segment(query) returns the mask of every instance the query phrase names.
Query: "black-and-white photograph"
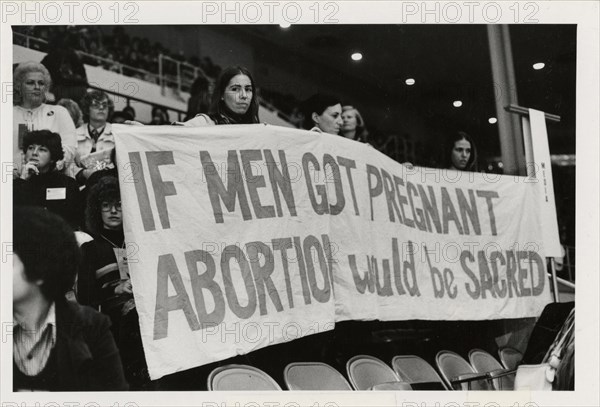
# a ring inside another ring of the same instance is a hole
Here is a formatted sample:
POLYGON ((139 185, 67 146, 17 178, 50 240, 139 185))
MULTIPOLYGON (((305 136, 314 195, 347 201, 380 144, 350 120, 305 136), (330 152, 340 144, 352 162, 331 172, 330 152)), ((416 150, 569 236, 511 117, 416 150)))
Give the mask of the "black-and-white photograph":
POLYGON ((598 150, 598 48, 598 4, 578 3, 579 15, 554 2, 306 2, 145 2, 84 3, 2 2, 2 53, 2 210, 3 224, 12 224, 12 236, 3 225, 2 247, 3 392, 14 403, 39 400, 20 392, 77 392, 77 400, 104 400, 107 405, 184 405, 186 400, 168 396, 189 393, 207 405, 271 405, 251 392, 279 391, 280 405, 443 405, 462 392, 488 391, 476 400, 524 405, 523 392, 539 394, 540 402, 597 403, 586 384, 598 379, 598 315, 596 291, 598 222, 598 150), (85 398, 87 393, 101 391, 113 398, 85 398), (575 343, 582 348, 575 364, 575 343))

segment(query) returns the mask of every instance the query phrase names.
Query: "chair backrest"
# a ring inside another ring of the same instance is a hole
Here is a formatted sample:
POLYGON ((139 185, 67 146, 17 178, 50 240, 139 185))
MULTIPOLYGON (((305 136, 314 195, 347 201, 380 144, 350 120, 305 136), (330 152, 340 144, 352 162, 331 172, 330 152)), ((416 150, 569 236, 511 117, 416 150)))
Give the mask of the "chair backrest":
POLYGON ((282 390, 280 386, 266 373, 261 370, 251 366, 245 365, 236 365, 232 364, 215 368, 208 376, 207 384, 208 390, 225 391, 245 391, 260 390, 264 391, 273 390, 282 390))
MULTIPOLYGON (((454 378, 461 375, 472 373, 476 373, 472 366, 462 357, 456 353, 451 351, 441 350, 436 356, 436 364, 447 386, 452 389, 453 387, 451 381, 454 378)), ((471 390, 486 389, 488 388, 475 380, 472 384, 471 390)))
POLYGON ((377 384, 400 381, 399 377, 396 374, 389 366, 379 359, 368 355, 358 355, 351 358, 346 365, 347 373, 352 386, 357 390, 368 390, 377 384))
POLYGON ((413 390, 413 389, 410 384, 409 384, 405 382, 388 382, 384 383, 378 384, 372 386, 371 390, 378 391, 409 391, 413 390))
MULTIPOLYGON (((485 373, 500 370, 505 370, 506 368, 497 361, 492 355, 485 351, 480 349, 472 349, 469 353, 469 361, 477 373, 485 373)), ((502 377, 493 379, 493 384, 496 390, 512 390, 514 387, 514 375, 502 377)))
POLYGON ((469 360, 471 365, 477 373, 484 373, 505 368, 492 356, 492 355, 485 351, 480 349, 472 349, 469 353, 469 360))
POLYGON ((445 383, 432 366, 426 360, 414 355, 397 355, 392 360, 392 367, 401 380, 412 385, 429 383, 433 384, 438 383, 442 387, 439 389, 448 389, 445 383))
POLYGON ((514 348, 507 347, 505 348, 499 349, 498 353, 499 353, 500 360, 503 366, 507 369, 513 370, 516 369, 519 364, 523 358, 523 354, 514 348))
POLYGON ((288 364, 284 370, 284 378, 286 385, 289 390, 352 390, 352 388, 344 376, 331 366, 320 362, 298 362, 288 364))

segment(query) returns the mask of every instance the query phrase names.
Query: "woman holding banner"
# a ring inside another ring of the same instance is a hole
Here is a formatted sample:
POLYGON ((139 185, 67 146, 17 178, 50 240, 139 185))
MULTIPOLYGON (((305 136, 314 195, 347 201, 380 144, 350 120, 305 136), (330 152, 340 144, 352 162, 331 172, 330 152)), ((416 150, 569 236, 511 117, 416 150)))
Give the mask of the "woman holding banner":
POLYGON ((465 131, 459 131, 452 135, 447 146, 445 159, 448 161, 446 168, 461 171, 466 171, 477 172, 477 152, 476 147, 471 137, 465 131))
POLYGON ((303 103, 304 123, 304 128, 308 130, 338 135, 343 124, 342 115, 342 104, 338 98, 330 95, 322 94, 314 94, 303 103))
POLYGON ((259 123, 258 111, 259 107, 258 96, 255 83, 249 70, 240 66, 230 66, 223 70, 219 76, 213 94, 211 105, 211 113, 207 114, 200 114, 192 119, 182 123, 185 126, 198 127, 214 125, 231 124, 250 124, 259 123))

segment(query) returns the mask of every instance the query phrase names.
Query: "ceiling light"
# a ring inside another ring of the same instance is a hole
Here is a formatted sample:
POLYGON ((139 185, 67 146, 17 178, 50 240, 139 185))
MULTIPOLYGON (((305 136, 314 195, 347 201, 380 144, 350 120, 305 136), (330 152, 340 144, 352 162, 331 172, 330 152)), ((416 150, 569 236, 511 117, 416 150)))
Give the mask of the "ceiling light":
POLYGON ((281 28, 284 28, 285 29, 290 27, 292 25, 288 22, 284 22, 279 24, 281 28))
POLYGON ((406 85, 411 86, 415 84, 415 79, 413 78, 409 78, 405 80, 406 85))
POLYGON ((494 124, 497 123, 497 118, 493 117, 490 117, 488 120, 488 121, 490 124, 494 124))
POLYGON ((453 106, 456 107, 457 107, 457 108, 462 106, 462 101, 458 100, 457 100, 453 102, 453 106))
POLYGON ((363 57, 363 56, 360 52, 356 52, 351 55, 352 60, 356 61, 360 61, 363 57))
POLYGON ((533 64, 533 69, 538 70, 540 70, 544 68, 545 66, 546 65, 542 62, 538 62, 538 63, 533 64))

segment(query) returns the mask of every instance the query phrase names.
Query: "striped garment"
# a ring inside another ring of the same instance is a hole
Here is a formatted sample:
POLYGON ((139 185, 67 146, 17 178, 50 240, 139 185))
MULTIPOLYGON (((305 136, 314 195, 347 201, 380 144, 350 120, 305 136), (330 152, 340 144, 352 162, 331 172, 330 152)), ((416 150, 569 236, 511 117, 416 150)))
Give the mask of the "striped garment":
POLYGON ((55 304, 52 302, 44 321, 37 330, 32 331, 28 331, 16 321, 14 321, 13 344, 13 356, 15 363, 21 372, 28 376, 34 376, 39 374, 45 367, 51 352, 56 343, 56 319, 55 304))

